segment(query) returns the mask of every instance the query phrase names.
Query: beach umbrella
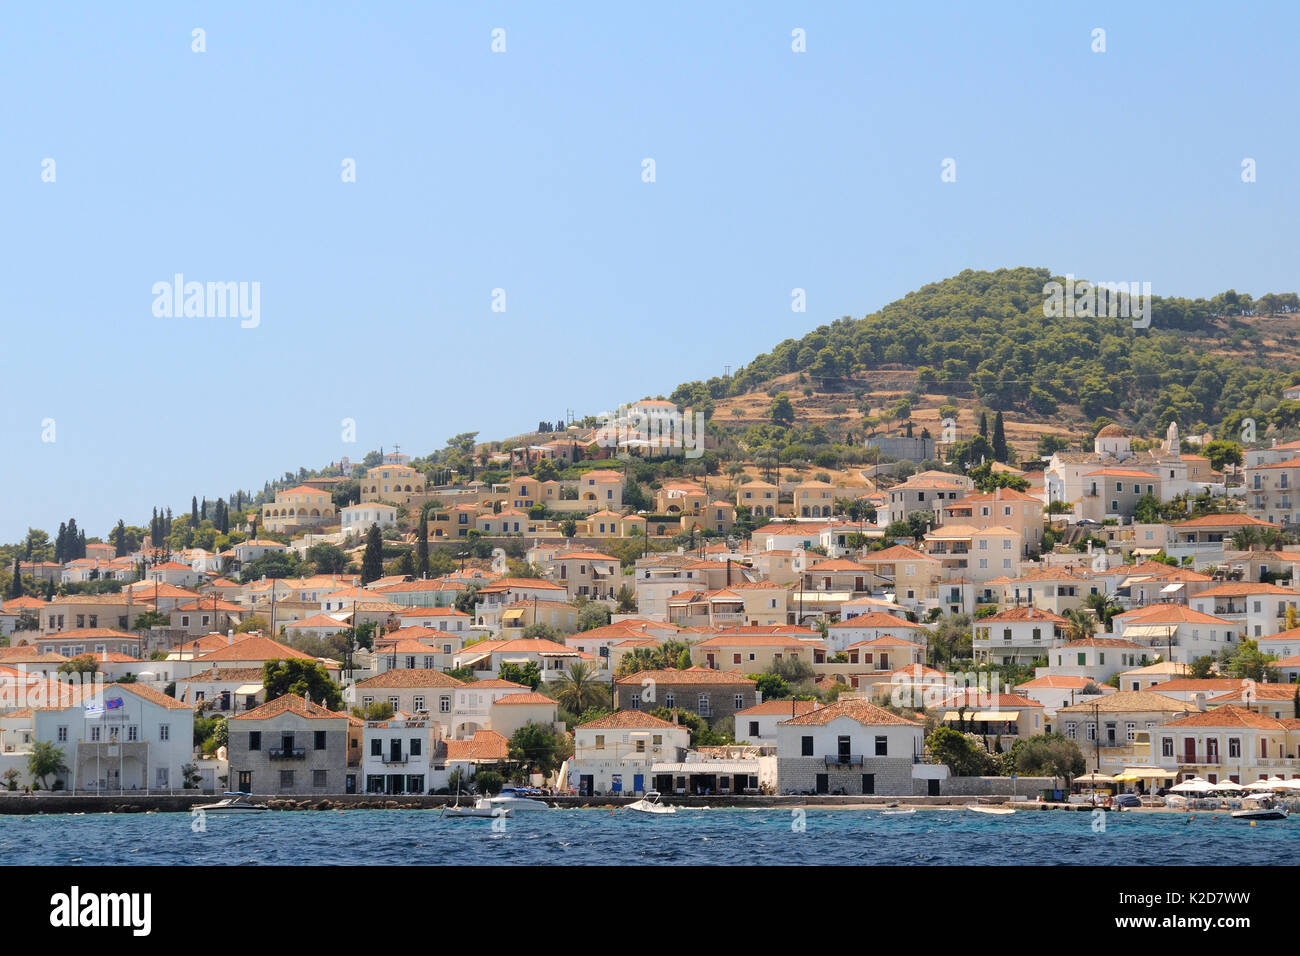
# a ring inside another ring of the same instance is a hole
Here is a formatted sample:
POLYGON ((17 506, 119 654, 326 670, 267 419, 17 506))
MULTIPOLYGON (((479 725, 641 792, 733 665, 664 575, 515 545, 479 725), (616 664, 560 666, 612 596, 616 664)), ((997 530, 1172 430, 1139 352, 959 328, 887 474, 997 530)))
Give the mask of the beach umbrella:
POLYGON ((1300 791, 1300 779, 1291 779, 1282 781, 1276 788, 1295 791, 1300 791))
POLYGON ((1113 783, 1117 782, 1117 778, 1097 772, 1096 772, 1074 778, 1074 783, 1087 783, 1091 784, 1108 783, 1113 783))
POLYGON ((1213 785, 1214 789, 1225 791, 1240 791, 1244 789, 1241 785, 1230 781, 1222 781, 1213 785))
POLYGON ((1243 789, 1251 791, 1270 791, 1276 788, 1276 784, 1266 780, 1260 780, 1250 784, 1246 785, 1243 789))
POLYGON ((1213 790, 1215 786, 1200 778, 1192 778, 1168 789, 1172 792, 1181 793, 1193 793, 1200 794, 1207 793, 1213 790))

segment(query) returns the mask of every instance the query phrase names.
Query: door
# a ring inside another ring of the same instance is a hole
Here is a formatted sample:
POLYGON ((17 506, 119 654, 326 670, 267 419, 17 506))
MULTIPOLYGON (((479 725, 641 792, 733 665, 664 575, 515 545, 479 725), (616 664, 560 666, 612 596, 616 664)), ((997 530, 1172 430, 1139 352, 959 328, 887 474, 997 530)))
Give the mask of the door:
POLYGON ((848 763, 851 753, 851 741, 849 736, 839 736, 837 741, 839 762, 844 763, 848 763))
POLYGON ((579 780, 579 794, 582 796, 591 796, 593 791, 593 775, 580 775, 579 780))
POLYGON ((347 774, 345 780, 345 794, 355 794, 357 787, 357 774, 347 774))
POLYGON ((1189 764, 1196 764, 1196 744, 1195 739, 1189 737, 1184 740, 1184 763, 1189 764))
POLYGON ((822 773, 818 773, 815 779, 815 792, 818 794, 825 794, 829 793, 829 783, 828 774, 822 773))
POLYGON ((644 792, 644 774, 634 774, 633 787, 633 793, 640 793, 644 792))
POLYGON ((930 779, 927 781, 928 787, 928 796, 940 796, 940 779, 930 779))
POLYGON ((248 793, 252 793, 252 771, 239 771, 237 775, 237 789, 241 792, 248 793))
POLYGON ((862 774, 862 793, 865 795, 872 795, 875 793, 874 780, 874 774, 862 774))
POLYGON ((401 762, 402 753, 401 740, 399 738, 390 740, 390 762, 397 763, 401 762))

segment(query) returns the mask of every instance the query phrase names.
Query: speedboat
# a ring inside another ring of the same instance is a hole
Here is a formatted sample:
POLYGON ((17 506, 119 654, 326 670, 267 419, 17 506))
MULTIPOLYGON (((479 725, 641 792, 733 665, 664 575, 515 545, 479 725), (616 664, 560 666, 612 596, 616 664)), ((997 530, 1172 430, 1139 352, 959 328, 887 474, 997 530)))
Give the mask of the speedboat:
POLYGON ((222 799, 210 804, 199 805, 193 808, 208 813, 233 814, 263 812, 269 809, 266 804, 259 804, 251 802, 251 794, 243 792, 224 792, 222 799))
POLYGON ((493 809, 506 809, 519 812, 542 811, 552 809, 540 799, 533 799, 530 795, 530 791, 523 788, 504 788, 495 796, 480 798, 479 803, 484 804, 493 809))
POLYGON ((1289 814, 1286 808, 1275 806, 1269 798, 1263 798, 1254 806, 1248 806, 1242 809, 1230 812, 1233 819, 1257 820, 1284 820, 1288 818, 1289 814))
POLYGON ((887 809, 880 812, 883 815, 911 815, 916 813, 916 809, 887 809))
POLYGON ((969 804, 964 808, 973 812, 991 815, 1007 815, 1012 814, 1016 811, 1012 808, 993 806, 987 806, 975 804, 969 804))
POLYGON ((627 805, 625 809, 654 814, 675 814, 677 808, 672 806, 661 803, 661 794, 657 791, 647 791, 644 798, 627 805))

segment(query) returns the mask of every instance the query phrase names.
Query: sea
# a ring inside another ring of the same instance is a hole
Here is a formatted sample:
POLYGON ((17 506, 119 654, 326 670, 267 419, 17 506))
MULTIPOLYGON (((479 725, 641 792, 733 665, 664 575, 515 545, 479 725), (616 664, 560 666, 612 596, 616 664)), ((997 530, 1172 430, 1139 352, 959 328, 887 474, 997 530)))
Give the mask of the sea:
POLYGON ((1208 812, 1189 813, 1022 811, 1007 816, 987 816, 960 809, 922 809, 910 815, 889 815, 878 809, 811 809, 680 809, 673 815, 650 815, 622 809, 569 809, 521 814, 505 819, 440 817, 438 810, 367 810, 275 812, 238 816, 151 813, 0 816, 0 861, 8 865, 163 866, 400 864, 405 865, 900 865, 1242 865, 1291 865, 1300 842, 1300 819, 1255 824, 1208 812))

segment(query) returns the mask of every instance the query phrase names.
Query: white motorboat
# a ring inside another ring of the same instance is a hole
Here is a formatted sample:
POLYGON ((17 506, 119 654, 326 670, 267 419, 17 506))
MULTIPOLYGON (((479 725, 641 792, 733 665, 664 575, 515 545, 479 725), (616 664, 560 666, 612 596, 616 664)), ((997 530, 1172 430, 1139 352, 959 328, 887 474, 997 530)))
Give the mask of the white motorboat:
POLYGON ((973 812, 991 815, 1007 815, 1012 814, 1016 811, 1012 808, 993 806, 987 806, 976 804, 969 804, 964 808, 973 812))
POLYGON ((534 799, 528 791, 518 788, 505 788, 495 796, 480 798, 479 803, 484 804, 493 809, 506 809, 517 812, 545 811, 553 809, 540 799, 534 799))
POLYGON ((504 807, 495 807, 490 804, 487 798, 479 798, 473 806, 462 807, 456 806, 443 808, 440 817, 459 818, 498 818, 503 817, 508 818, 512 816, 512 809, 504 807))
POLYGON ((625 806, 625 809, 652 814, 675 814, 678 808, 661 803, 661 794, 657 791, 647 791, 643 799, 634 802, 625 806))
POLYGON ((883 815, 911 815, 916 813, 916 809, 887 809, 880 812, 883 815))
POLYGON ((1257 820, 1286 820, 1290 813, 1283 807, 1276 806, 1271 799, 1266 797, 1255 800, 1248 798, 1245 802, 1246 806, 1242 809, 1230 812, 1233 819, 1257 820))
POLYGON ((264 804, 252 803, 251 794, 240 792, 224 792, 222 799, 210 804, 199 805, 193 808, 207 813, 228 814, 238 814, 264 812, 270 809, 264 804))

